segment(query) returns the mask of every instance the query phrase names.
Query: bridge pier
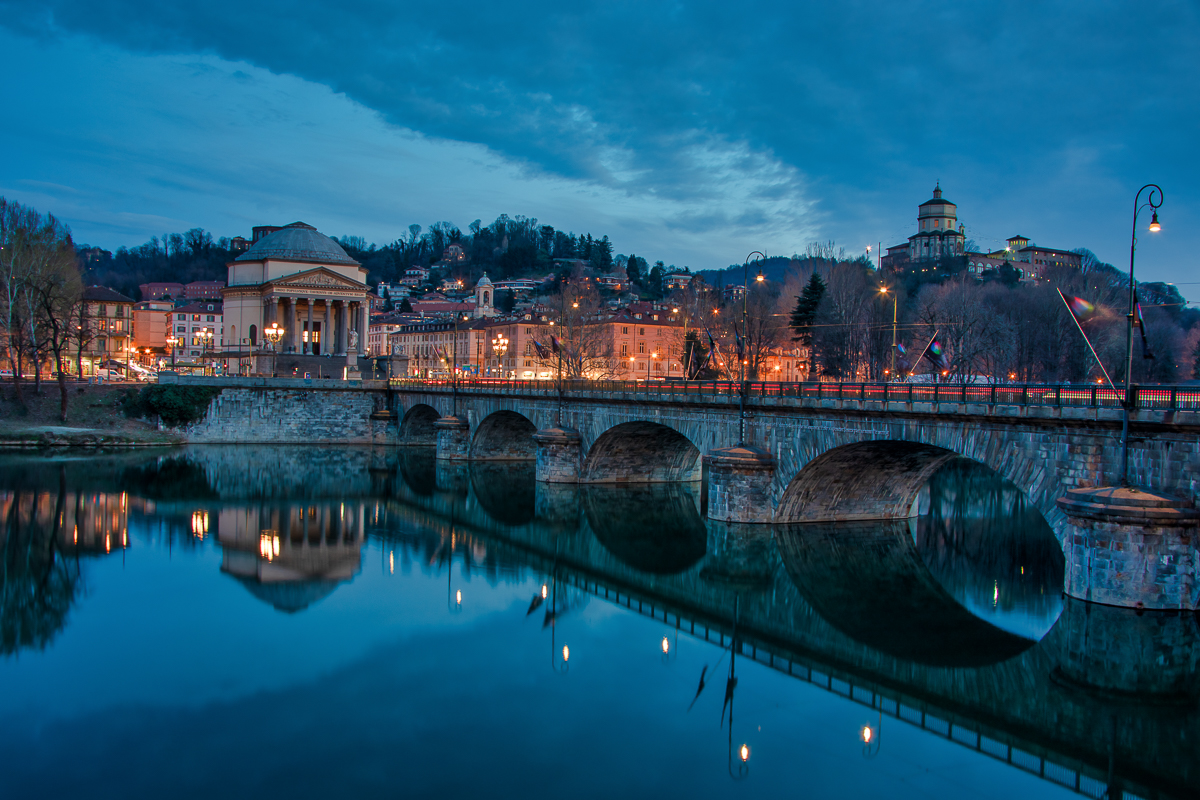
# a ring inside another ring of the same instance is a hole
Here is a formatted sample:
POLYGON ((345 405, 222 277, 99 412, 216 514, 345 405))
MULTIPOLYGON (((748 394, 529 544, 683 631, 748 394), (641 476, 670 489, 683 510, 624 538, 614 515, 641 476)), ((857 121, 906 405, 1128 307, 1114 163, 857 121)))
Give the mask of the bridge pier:
POLYGON ((470 428, 468 420, 462 416, 449 415, 440 418, 434 423, 437 433, 437 444, 436 459, 441 460, 467 460, 470 456, 470 428))
POLYGON ((739 523, 772 523, 774 514, 771 499, 771 488, 775 475, 776 463, 770 452, 755 447, 738 446, 711 450, 706 458, 709 469, 708 500, 707 516, 711 519, 739 523))
POLYGON ((538 431, 533 436, 537 445, 535 478, 537 482, 552 483, 579 483, 582 458, 582 438, 578 431, 570 428, 556 427, 538 431))
POLYGON ((1196 577, 1200 513, 1190 501, 1168 495, 1132 488, 1104 487, 1072 490, 1056 501, 1070 521, 1063 541, 1066 560, 1065 593, 1072 597, 1108 605, 1150 609, 1195 610, 1200 608, 1200 589, 1196 577))

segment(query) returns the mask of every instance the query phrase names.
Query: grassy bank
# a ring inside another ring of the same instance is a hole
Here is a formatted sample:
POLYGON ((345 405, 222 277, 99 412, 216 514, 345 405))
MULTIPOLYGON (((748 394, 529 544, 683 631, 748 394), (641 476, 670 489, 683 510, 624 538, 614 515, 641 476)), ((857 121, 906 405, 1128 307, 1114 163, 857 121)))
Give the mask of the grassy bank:
POLYGON ((125 384, 90 385, 82 383, 70 383, 67 423, 60 420, 61 398, 57 384, 43 382, 41 393, 35 393, 30 382, 23 386, 27 409, 23 409, 16 401, 12 381, 5 381, 0 388, 0 447, 108 446, 132 446, 182 443, 183 438, 176 433, 157 430, 156 425, 147 421, 128 418, 122 411, 121 400, 127 393, 139 391, 140 386, 125 384))

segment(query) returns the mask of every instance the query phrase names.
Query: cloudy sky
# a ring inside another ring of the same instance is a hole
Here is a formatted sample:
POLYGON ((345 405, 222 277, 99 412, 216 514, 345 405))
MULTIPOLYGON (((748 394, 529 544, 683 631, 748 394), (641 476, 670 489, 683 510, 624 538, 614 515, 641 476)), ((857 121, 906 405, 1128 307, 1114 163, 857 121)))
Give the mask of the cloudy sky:
POLYGON ((876 243, 897 244, 915 232, 916 207, 939 180, 971 237, 986 249, 1017 233, 1054 248, 1090 247, 1103 259, 1127 268, 1133 194, 1151 180, 1164 186, 1163 232, 1139 241, 1138 278, 1176 281, 1187 296, 1200 300, 1192 253, 1200 214, 1197 156, 1200 70, 1197 4, 1180 0, 975 3, 757 3, 533 2, 513 3, 275 0, 0 0, 0 68, 5 124, 0 127, 0 194, 61 215, 81 241, 112 248, 199 225, 219 236, 248 235, 251 226, 303 220, 332 235, 361 235, 380 244, 402 235, 410 223, 490 221, 501 213, 523 214, 563 229, 611 235, 618 251, 700 269, 739 263, 751 249, 790 255, 815 240, 834 240, 851 254, 876 243))

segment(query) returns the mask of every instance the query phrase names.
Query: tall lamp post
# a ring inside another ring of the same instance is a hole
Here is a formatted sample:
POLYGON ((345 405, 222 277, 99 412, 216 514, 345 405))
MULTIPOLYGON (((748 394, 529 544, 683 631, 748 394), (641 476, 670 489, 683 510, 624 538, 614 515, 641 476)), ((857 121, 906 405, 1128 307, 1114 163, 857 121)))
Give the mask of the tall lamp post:
MULTIPOLYGON (((891 351, 889 377, 889 381, 894 380, 895 374, 895 362, 897 343, 897 311, 898 295, 895 293, 891 293, 893 301, 893 333, 891 351)), ((889 288, 885 285, 880 287, 880 293, 884 295, 889 294, 889 288)))
MULTIPOLYGON (((739 350, 739 381, 741 385, 739 415, 739 437, 738 446, 742 447, 746 443, 744 434, 746 414, 745 408, 748 391, 748 383, 746 374, 747 358, 749 346, 749 339, 747 327, 748 309, 748 274, 749 260, 751 256, 758 256, 756 262, 766 259, 765 254, 759 251, 752 251, 746 258, 744 264, 743 306, 742 319, 742 346, 739 350)), ((765 279, 760 267, 755 281, 761 284, 765 279)))
POLYGON ((171 369, 173 373, 175 370, 175 356, 176 346, 180 340, 173 336, 168 336, 165 341, 167 345, 169 345, 171 349, 171 369))
POLYGON ((1161 229, 1156 210, 1161 206, 1163 199, 1162 189, 1157 184, 1147 184, 1139 189, 1135 197, 1131 240, 1130 263, 1129 311, 1127 318, 1127 344, 1125 382, 1123 404, 1122 447, 1120 485, 1125 488, 1129 485, 1128 470, 1128 439, 1131 408, 1134 400, 1132 383, 1133 351, 1133 333, 1136 311, 1136 284, 1134 274, 1135 256, 1137 240, 1137 219, 1141 210, 1149 206, 1153 211, 1148 231, 1157 232, 1161 229), (1147 202, 1141 203, 1141 194, 1148 189, 1147 202))
POLYGON ((454 317, 454 340, 452 350, 452 415, 457 416, 457 397, 458 381, 457 358, 457 345, 459 337, 459 322, 469 319, 466 315, 455 312, 454 317))

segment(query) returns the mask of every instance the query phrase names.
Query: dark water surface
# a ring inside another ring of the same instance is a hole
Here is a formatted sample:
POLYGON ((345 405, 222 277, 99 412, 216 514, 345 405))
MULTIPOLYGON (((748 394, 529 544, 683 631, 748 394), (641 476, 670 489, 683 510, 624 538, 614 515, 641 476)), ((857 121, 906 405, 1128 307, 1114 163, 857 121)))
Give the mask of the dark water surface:
POLYGON ((676 797, 906 797, 1195 796, 1200 789, 1196 669, 1199 653, 1196 616, 1129 612, 1063 599, 1061 550, 1048 526, 1016 489, 970 461, 952 462, 921 493, 918 518, 894 522, 780 527, 732 526, 705 520, 698 485, 574 487, 534 484, 531 463, 436 463, 430 449, 222 447, 131 454, 0 457, 3 562, 0 638, 0 797, 676 797))

